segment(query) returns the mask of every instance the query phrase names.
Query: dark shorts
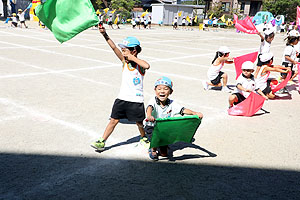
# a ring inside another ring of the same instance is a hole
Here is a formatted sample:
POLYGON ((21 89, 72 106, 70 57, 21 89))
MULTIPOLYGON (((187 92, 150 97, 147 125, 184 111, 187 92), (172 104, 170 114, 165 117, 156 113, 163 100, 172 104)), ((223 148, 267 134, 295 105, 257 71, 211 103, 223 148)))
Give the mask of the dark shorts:
POLYGON ((268 80, 267 83, 267 87, 263 90, 261 91, 266 95, 268 94, 271 93, 272 89, 271 91, 271 85, 270 87, 271 80, 268 80))
POLYGON ((242 94, 237 92, 238 93, 233 93, 233 95, 234 95, 238 98, 238 102, 234 102, 233 104, 235 105, 240 103, 246 99, 242 94))
POLYGON ((12 24, 13 26, 17 27, 17 23, 16 22, 12 22, 12 24))
MULTIPOLYGON (((282 65, 284 67, 290 68, 291 69, 292 73, 291 77, 292 76, 294 75, 295 71, 292 70, 293 68, 293 64, 285 62, 283 62, 282 65)), ((281 73, 281 76, 287 76, 287 73, 281 73)))
POLYGON ((20 21, 20 23, 25 24, 25 21, 20 21))
POLYGON ((140 25, 140 22, 136 22, 136 25, 140 25))
POLYGON ((224 73, 225 72, 220 71, 218 75, 214 80, 210 80, 210 82, 214 85, 218 85, 221 81, 222 77, 221 77, 224 73))
POLYGON ((262 64, 262 63, 260 59, 260 55, 261 55, 263 54, 259 54, 257 59, 258 61, 257 62, 257 66, 260 66, 261 68, 262 64))
POLYGON ((185 26, 185 23, 182 23, 182 26, 185 26))
POLYGON ((111 118, 118 119, 128 119, 128 121, 139 122, 143 121, 145 118, 145 112, 144 103, 131 102, 118 99, 116 99, 113 106, 111 114, 111 118))
POLYGON ((110 21, 109 20, 108 25, 112 25, 112 21, 110 21))
POLYGON ((176 24, 175 22, 173 26, 177 26, 177 22, 176 24))

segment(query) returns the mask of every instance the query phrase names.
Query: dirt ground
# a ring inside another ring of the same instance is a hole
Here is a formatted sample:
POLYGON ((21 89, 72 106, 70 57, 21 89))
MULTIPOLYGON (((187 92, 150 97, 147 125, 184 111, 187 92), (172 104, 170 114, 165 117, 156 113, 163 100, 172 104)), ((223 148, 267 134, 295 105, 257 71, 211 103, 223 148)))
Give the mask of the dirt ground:
MULTIPOLYGON (((90 147, 90 143, 101 136, 108 122, 112 105, 119 91, 121 75, 121 64, 98 31, 92 28, 85 31, 66 43, 60 44, 49 31, 39 28, 36 22, 29 22, 29 29, 11 28, 0 21, 0 178, 0 199, 180 199, 300 199, 300 159, 299 148, 300 144, 299 129, 300 98, 297 85, 289 85, 290 95, 267 101, 263 107, 267 112, 259 111, 254 117, 235 117, 227 115, 228 101, 229 94, 218 90, 204 91, 201 82, 206 79, 206 73, 217 50, 221 45, 229 46, 233 57, 257 51, 260 44, 259 35, 238 34, 233 30, 212 30, 203 32, 196 29, 192 31, 174 30, 170 27, 154 27, 150 30, 134 30, 129 26, 123 26, 118 30, 107 30, 109 36, 117 43, 127 36, 135 36, 141 41, 142 51, 139 57, 150 63, 151 67, 147 72, 144 81, 145 103, 154 95, 153 87, 155 80, 162 75, 168 76, 174 82, 174 92, 171 97, 187 108, 204 113, 204 117, 192 144, 178 143, 170 146, 171 157, 154 162, 148 158, 147 150, 138 143, 139 137, 137 126, 125 121, 118 125, 107 142, 107 149, 100 154, 90 147)), ((275 64, 280 64, 285 46, 284 34, 277 34, 270 49, 275 54, 275 64)), ((235 86, 235 74, 234 65, 225 65, 224 72, 228 73, 230 86, 235 86)))

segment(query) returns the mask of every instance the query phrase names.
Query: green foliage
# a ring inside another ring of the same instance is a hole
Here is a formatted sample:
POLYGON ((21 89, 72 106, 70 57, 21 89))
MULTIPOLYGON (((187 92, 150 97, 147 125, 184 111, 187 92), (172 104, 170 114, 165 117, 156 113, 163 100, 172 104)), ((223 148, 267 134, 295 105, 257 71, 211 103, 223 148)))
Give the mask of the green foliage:
POLYGON ((113 10, 116 9, 116 13, 122 14, 121 15, 121 17, 130 18, 131 14, 131 12, 134 6, 138 3, 140 3, 139 1, 133 0, 112 0, 111 3, 111 7, 113 10))
POLYGON ((222 3, 220 2, 218 3, 214 3, 214 5, 207 11, 207 15, 210 16, 212 13, 213 15, 213 17, 217 17, 217 18, 221 17, 224 11, 223 11, 222 7, 222 3))
POLYGON ((91 0, 91 2, 95 10, 104 8, 104 5, 102 0, 91 0))
POLYGON ((278 15, 283 15, 286 17, 286 21, 294 21, 296 20, 297 10, 297 6, 300 6, 300 0, 263 0, 263 10, 271 12, 274 16, 274 17, 278 15))

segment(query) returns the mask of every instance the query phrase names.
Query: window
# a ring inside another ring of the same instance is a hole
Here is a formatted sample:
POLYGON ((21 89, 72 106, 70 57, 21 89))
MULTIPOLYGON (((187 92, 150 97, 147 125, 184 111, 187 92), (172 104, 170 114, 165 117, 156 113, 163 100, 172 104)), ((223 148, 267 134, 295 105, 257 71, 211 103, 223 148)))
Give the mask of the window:
POLYGON ((225 2, 227 3, 222 3, 222 10, 226 12, 229 12, 230 10, 230 2, 225 2))
POLYGON ((245 7, 245 3, 242 3, 240 9, 242 11, 244 11, 245 7))

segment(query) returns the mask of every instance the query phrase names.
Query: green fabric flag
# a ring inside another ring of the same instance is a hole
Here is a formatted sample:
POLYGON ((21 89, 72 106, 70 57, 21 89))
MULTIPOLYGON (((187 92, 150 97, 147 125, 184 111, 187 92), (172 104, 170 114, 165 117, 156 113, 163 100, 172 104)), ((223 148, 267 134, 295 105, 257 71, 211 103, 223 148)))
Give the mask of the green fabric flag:
POLYGON ((194 116, 184 116, 176 117, 164 118, 160 118, 156 119, 156 123, 154 129, 152 133, 152 137, 151 141, 150 148, 162 146, 172 144, 178 142, 185 142, 189 143, 191 142, 193 137, 201 122, 201 119, 196 115, 192 115, 194 116))
POLYGON ((36 15, 52 32, 58 41, 62 43, 69 40, 81 32, 89 28, 98 24, 99 20, 91 3, 90 0, 47 0, 46 2, 36 7, 35 11, 36 15))

